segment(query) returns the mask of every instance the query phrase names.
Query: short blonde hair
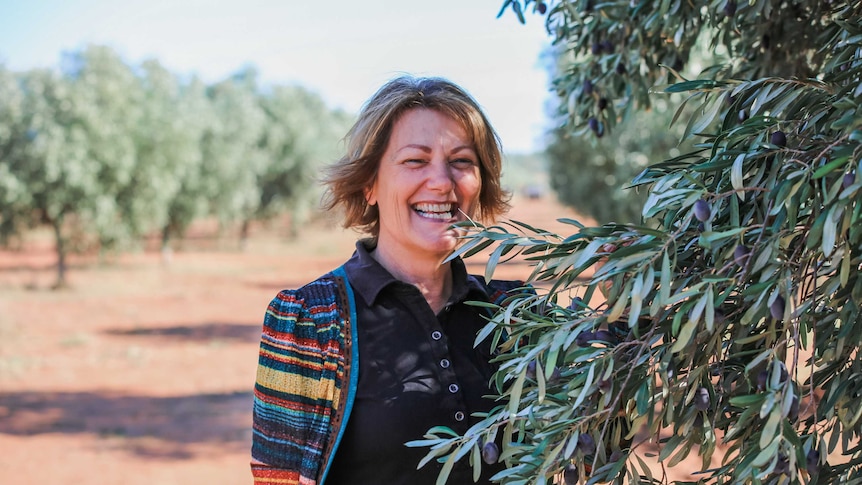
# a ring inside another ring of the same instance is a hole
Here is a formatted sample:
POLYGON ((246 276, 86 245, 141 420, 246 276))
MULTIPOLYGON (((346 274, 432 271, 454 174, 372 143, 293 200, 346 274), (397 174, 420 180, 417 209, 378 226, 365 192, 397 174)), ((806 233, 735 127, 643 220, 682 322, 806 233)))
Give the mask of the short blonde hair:
POLYGON ((323 183, 327 187, 322 206, 327 210, 344 209, 343 227, 357 228, 376 238, 379 233, 379 213, 377 207, 368 204, 365 197, 366 190, 375 183, 380 161, 387 147, 394 124, 408 110, 423 108, 435 110, 450 117, 461 124, 473 143, 479 160, 481 182, 477 219, 483 222, 493 221, 509 209, 509 193, 501 187, 502 157, 500 140, 476 101, 464 90, 450 81, 439 77, 424 77, 402 76, 387 82, 366 102, 346 137, 347 153, 327 169, 323 183))

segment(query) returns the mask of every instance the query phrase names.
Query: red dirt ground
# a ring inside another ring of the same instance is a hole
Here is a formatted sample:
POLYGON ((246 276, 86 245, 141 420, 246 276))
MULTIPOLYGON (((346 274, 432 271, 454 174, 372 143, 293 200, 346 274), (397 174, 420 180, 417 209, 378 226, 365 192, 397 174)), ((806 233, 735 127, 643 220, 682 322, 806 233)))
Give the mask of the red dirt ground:
MULTIPOLYGON (((337 266, 351 255, 356 233, 319 226, 305 231, 298 242, 287 241, 275 230, 259 231, 244 251, 205 249, 178 251, 166 265, 157 251, 120 255, 108 264, 82 257, 72 258, 68 289, 52 291, 54 258, 50 240, 36 237, 21 251, 0 251, 0 485, 18 485, 67 483, 79 485, 249 484, 250 411, 260 325, 265 307, 279 289, 297 286, 337 266)), ((570 229, 555 222, 554 217, 577 217, 550 201, 518 201, 509 217, 553 231, 569 233, 570 229)), ((524 264, 503 265, 498 277, 524 277, 530 270, 524 264)), ((482 273, 481 261, 473 261, 471 271, 482 273)))

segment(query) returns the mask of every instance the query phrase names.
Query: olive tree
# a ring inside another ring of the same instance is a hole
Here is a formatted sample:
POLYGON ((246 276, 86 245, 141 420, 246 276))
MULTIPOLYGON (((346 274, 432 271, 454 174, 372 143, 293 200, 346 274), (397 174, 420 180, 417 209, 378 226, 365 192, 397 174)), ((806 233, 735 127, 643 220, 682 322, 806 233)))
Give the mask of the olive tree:
POLYGON ((161 229, 161 241, 162 249, 167 255, 172 240, 183 236, 194 221, 208 214, 211 194, 208 190, 218 184, 209 182, 215 175, 205 162, 204 153, 207 141, 212 136, 209 128, 212 123, 217 123, 212 105, 207 94, 207 87, 199 78, 194 78, 182 85, 176 103, 176 113, 175 126, 182 133, 180 140, 187 138, 195 141, 195 149, 185 152, 185 141, 179 142, 177 146, 183 149, 173 153, 180 157, 176 162, 182 167, 176 174, 177 191, 173 193, 167 204, 164 224, 161 229))
MULTIPOLYGON (((76 211, 76 226, 82 234, 102 250, 125 242, 135 235, 135 221, 124 215, 120 202, 120 195, 130 187, 143 185, 146 181, 139 177, 137 149, 134 132, 142 117, 143 93, 141 84, 133 69, 113 50, 107 47, 93 45, 79 51, 66 54, 61 70, 65 82, 69 87, 71 107, 73 118, 64 127, 68 130, 79 130, 83 138, 78 141, 83 157, 78 166, 69 166, 63 158, 65 154, 59 153, 59 163, 68 167, 67 174, 74 172, 82 177, 77 189, 81 190, 79 199, 69 201, 81 209, 76 211)), ((71 181, 67 175, 57 180, 61 187, 71 181)))
POLYGON ((296 237, 300 225, 305 219, 320 195, 314 180, 324 164, 333 160, 337 155, 338 141, 348 129, 349 118, 343 112, 330 110, 319 96, 299 86, 277 86, 260 96, 260 102, 267 119, 261 137, 260 145, 266 155, 264 168, 258 173, 259 201, 255 208, 247 214, 246 229, 250 220, 267 220, 279 214, 290 214, 290 237, 296 237))
POLYGON ((266 119, 266 115, 259 102, 257 74, 253 69, 245 69, 229 78, 210 86, 207 91, 214 115, 212 122, 206 127, 202 140, 202 156, 204 160, 205 190, 209 197, 209 209, 223 227, 229 223, 243 222, 249 219, 248 215, 254 212, 260 199, 260 188, 257 183, 259 175, 266 165, 266 155, 260 143, 266 119))
POLYGON ((599 221, 638 222, 641 218, 641 208, 647 197, 647 190, 630 188, 630 181, 650 163, 682 153, 683 147, 678 146, 682 128, 665 129, 673 115, 670 103, 658 101, 650 112, 635 112, 616 129, 600 137, 593 135, 586 139, 583 134, 573 133, 565 123, 551 132, 546 150, 551 176, 548 181, 561 202, 576 209, 579 213, 599 221))
POLYGON ((188 99, 185 85, 156 60, 147 60, 140 66, 138 80, 140 85, 139 118, 130 128, 136 155, 130 179, 118 192, 117 199, 124 223, 135 240, 166 227, 169 223, 171 205, 178 197, 189 177, 195 175, 201 164, 201 134, 205 119, 200 116, 206 113, 195 109, 188 99))
POLYGON ((137 122, 137 83, 133 72, 112 52, 103 48, 92 47, 65 57, 62 73, 46 69, 37 69, 15 75, 20 101, 19 117, 4 128, 10 135, 2 162, 5 177, 0 192, 13 199, 2 213, 5 235, 19 235, 24 228, 46 223, 52 228, 57 256, 57 287, 66 284, 66 254, 80 246, 112 244, 123 238, 127 231, 119 212, 116 198, 120 189, 131 181, 136 151, 128 128, 137 122))
MULTIPOLYGON (((22 141, 28 136, 24 126, 24 94, 16 75, 0 65, 0 243, 7 244, 35 222, 30 212, 26 187, 14 172, 16 168, 14 160, 20 158, 23 147, 22 141)), ((31 138, 35 134, 30 132, 31 138)))
POLYGON ((651 106, 653 97, 682 92, 692 114, 677 117, 694 149, 649 166, 633 183, 649 191, 640 224, 606 224, 591 228, 571 220, 572 234, 558 235, 521 223, 473 227, 458 255, 493 246, 486 272, 489 277, 500 260, 519 252, 534 262, 533 289, 511 297, 477 337, 493 339, 500 349, 494 384, 499 404, 462 437, 440 427, 410 445, 430 447, 426 460, 442 459, 441 483, 456 460, 469 459, 478 470, 484 461, 503 461, 507 467, 493 478, 501 483, 629 483, 671 481, 644 460, 652 457, 665 471, 693 453, 703 462, 686 483, 858 483, 862 478, 862 400, 860 306, 862 299, 862 166, 862 3, 850 2, 767 0, 661 1, 507 0, 503 7, 524 18, 531 10, 544 16, 550 34, 577 62, 553 82, 572 131, 612 130, 626 114, 651 106), (717 62, 687 79, 680 74, 697 42, 704 42, 715 51, 717 62), (597 111, 585 82, 620 107, 615 118, 597 111))

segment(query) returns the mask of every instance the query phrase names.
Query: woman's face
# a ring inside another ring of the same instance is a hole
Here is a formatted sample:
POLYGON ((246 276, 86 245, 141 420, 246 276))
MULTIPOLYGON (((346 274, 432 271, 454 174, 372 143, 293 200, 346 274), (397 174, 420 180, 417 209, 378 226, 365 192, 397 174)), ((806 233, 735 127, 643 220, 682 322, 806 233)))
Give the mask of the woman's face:
POLYGON ((463 126, 453 119, 437 111, 423 108, 415 108, 403 114, 394 124, 387 147, 379 163, 376 180, 366 194, 369 204, 377 204, 379 212, 379 227, 378 248, 384 248, 388 253, 408 257, 424 256, 444 257, 458 246, 458 232, 450 228, 453 223, 464 220, 475 212, 482 183, 477 153, 463 126))

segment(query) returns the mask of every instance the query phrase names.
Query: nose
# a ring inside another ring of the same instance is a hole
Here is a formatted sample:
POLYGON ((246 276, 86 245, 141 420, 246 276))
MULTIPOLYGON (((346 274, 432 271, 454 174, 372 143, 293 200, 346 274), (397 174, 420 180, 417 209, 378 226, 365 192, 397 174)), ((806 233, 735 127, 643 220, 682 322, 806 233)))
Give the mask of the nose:
POLYGON ((454 187, 455 183, 454 174, 454 170, 446 160, 440 160, 430 164, 430 168, 426 184, 430 189, 444 193, 450 192, 454 187))

